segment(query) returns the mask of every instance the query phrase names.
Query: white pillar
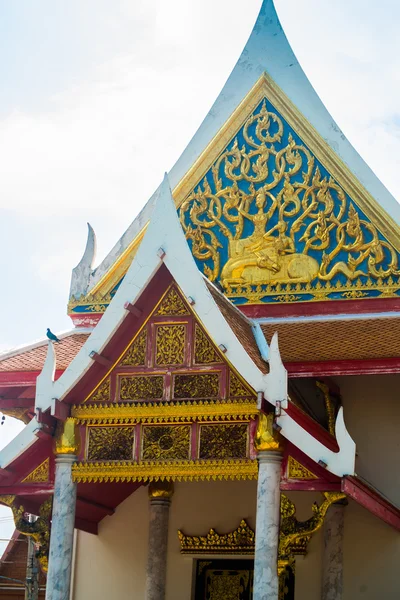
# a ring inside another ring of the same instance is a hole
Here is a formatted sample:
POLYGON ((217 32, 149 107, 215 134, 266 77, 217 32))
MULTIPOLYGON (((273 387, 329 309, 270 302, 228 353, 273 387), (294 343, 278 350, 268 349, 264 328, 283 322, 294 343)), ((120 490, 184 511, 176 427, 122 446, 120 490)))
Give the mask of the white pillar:
POLYGON ((70 587, 74 530, 76 502, 76 485, 72 480, 72 466, 77 458, 74 454, 59 454, 55 460, 55 480, 50 543, 49 560, 46 589, 46 600, 70 600, 70 587))
POLYGON ((146 574, 146 600, 164 600, 166 591, 167 546, 168 542, 169 515, 171 500, 173 493, 173 484, 168 482, 156 482, 149 485, 149 498, 150 502, 149 513, 149 535, 148 556, 146 574))
POLYGON ((324 544, 322 572, 322 600, 342 600, 343 596, 343 547, 344 525, 344 514, 345 504, 333 504, 328 510, 325 519, 323 531, 324 535, 324 544))
POLYGON ((277 567, 280 515, 280 486, 282 454, 278 451, 269 450, 259 452, 258 456, 259 468, 258 476, 257 499, 256 531, 255 550, 254 583, 253 600, 278 600, 279 590, 279 581, 277 567))

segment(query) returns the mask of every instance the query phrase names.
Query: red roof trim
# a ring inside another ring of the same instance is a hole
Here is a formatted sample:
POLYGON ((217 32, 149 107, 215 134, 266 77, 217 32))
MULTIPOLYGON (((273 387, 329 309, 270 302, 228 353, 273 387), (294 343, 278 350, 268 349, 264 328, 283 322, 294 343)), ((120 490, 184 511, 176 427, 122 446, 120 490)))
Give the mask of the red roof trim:
POLYGON ((388 500, 382 497, 379 493, 355 476, 345 476, 342 480, 342 491, 349 496, 359 504, 388 524, 400 532, 400 509, 396 507, 388 500))
POLYGON ((290 377, 315 377, 328 376, 351 375, 364 375, 400 373, 400 357, 398 358, 371 359, 327 361, 315 362, 300 362, 284 363, 290 377))

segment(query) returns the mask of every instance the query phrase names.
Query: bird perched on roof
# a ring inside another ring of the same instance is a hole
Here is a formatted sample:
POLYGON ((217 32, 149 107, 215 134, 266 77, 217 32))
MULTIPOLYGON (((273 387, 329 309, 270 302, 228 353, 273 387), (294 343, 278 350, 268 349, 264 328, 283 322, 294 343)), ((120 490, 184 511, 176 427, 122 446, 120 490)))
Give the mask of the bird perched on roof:
POLYGON ((48 339, 54 342, 60 342, 60 340, 55 334, 54 335, 48 327, 46 332, 48 339))

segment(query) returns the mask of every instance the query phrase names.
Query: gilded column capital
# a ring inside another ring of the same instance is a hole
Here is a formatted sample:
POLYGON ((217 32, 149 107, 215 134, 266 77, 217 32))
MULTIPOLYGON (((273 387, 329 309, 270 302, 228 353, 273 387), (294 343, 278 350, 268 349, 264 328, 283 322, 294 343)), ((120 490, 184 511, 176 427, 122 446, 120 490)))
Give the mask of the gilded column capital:
POLYGON ((148 489, 148 493, 150 500, 171 500, 174 493, 174 485, 172 481, 154 481, 149 484, 148 489))
POLYGON ((79 453, 80 445, 80 440, 79 431, 77 425, 77 420, 72 417, 68 417, 64 423, 59 423, 56 434, 55 455, 76 455, 79 453))
POLYGON ((267 414, 260 413, 256 432, 254 442, 255 449, 259 452, 266 452, 270 451, 279 452, 283 452, 283 445, 284 441, 282 436, 273 428, 274 420, 274 414, 272 413, 267 414))

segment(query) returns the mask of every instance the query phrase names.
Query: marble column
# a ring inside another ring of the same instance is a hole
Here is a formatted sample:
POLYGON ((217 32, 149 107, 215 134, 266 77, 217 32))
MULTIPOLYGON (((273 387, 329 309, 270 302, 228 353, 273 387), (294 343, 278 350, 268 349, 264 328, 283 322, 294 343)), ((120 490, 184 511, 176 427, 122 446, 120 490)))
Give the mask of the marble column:
POLYGON ((254 584, 253 600, 278 600, 279 588, 279 581, 277 568, 280 514, 280 484, 282 455, 280 451, 269 450, 259 452, 258 457, 259 466, 257 494, 256 534, 255 547, 254 584))
POLYGON ((167 551, 168 537, 169 513, 171 501, 174 489, 172 483, 168 482, 152 482, 149 486, 149 533, 148 556, 146 574, 146 600, 165 600, 166 584, 167 551))
POLYGON ((50 543, 49 560, 46 589, 46 600, 70 600, 70 587, 74 530, 76 499, 76 485, 72 480, 72 465, 78 458, 73 454, 59 454, 55 460, 55 480, 50 543))
POLYGON ((322 567, 323 571, 322 576, 322 600, 342 600, 343 596, 343 547, 344 525, 344 517, 345 503, 338 503, 331 505, 327 512, 323 528, 324 541, 323 562, 322 567))

